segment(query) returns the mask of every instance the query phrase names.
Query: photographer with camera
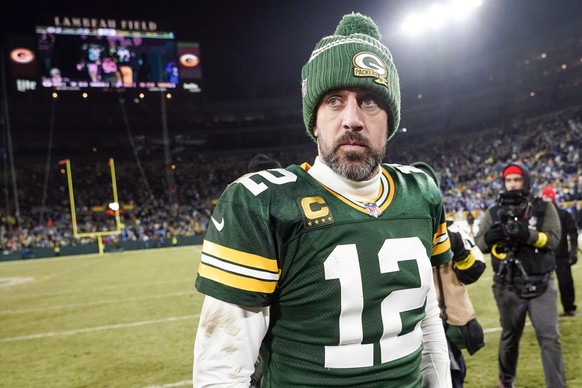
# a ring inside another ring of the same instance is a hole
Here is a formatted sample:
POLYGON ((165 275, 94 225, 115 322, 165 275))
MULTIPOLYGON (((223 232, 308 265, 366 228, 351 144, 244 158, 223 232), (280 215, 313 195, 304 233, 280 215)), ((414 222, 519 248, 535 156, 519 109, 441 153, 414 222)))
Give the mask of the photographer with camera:
POLYGON ((492 265, 495 272, 494 277, 493 292, 499 312, 502 331, 499 343, 498 358, 500 387, 512 387, 515 379, 519 352, 519 344, 523 331, 527 313, 532 323, 541 351, 546 386, 556 388, 566 386, 565 372, 558 325, 557 290, 553 277, 555 262, 553 250, 558 246, 561 232, 560 221, 555 207, 530 195, 531 181, 528 169, 522 163, 512 163, 504 168, 502 175, 505 191, 500 194, 497 204, 483 213, 475 240, 484 253, 490 252, 492 265))

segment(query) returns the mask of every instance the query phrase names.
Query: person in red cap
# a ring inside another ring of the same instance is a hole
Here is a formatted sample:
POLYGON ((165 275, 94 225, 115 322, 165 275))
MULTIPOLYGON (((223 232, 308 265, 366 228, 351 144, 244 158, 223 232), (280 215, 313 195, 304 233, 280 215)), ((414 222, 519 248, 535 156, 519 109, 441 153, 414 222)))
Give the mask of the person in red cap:
POLYGON ((547 186, 541 192, 541 196, 544 201, 552 203, 558 212, 562 228, 561 238, 558 247, 554 250, 556 261, 556 272, 559 286, 561 302, 564 310, 564 316, 576 316, 575 292, 571 266, 577 262, 577 228, 573 216, 567 211, 556 205, 556 192, 551 186, 547 186))
POLYGON ((500 193, 497 204, 483 213, 480 219, 479 230, 475 238, 476 243, 484 253, 491 253, 491 261, 494 272, 493 292, 499 312, 500 322, 502 328, 498 351, 499 387, 514 387, 519 353, 519 344, 528 314, 535 330, 537 339, 540 346, 546 387, 566 387, 566 378, 558 325, 557 290, 553 277, 555 266, 554 250, 559 244, 561 229, 559 217, 555 207, 531 195, 531 179, 528 169, 521 163, 511 163, 501 172, 505 191, 500 193))

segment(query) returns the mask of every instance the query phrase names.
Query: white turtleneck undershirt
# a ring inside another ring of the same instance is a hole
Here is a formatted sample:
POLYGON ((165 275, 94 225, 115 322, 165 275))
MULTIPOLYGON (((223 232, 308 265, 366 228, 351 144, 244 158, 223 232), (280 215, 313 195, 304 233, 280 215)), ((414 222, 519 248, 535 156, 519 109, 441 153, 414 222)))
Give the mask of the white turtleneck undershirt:
POLYGON ((351 200, 361 202, 368 202, 379 194, 380 184, 381 169, 379 167, 376 174, 369 180, 359 182, 350 180, 335 173, 331 168, 326 165, 317 157, 313 165, 308 172, 312 177, 325 186, 351 200))

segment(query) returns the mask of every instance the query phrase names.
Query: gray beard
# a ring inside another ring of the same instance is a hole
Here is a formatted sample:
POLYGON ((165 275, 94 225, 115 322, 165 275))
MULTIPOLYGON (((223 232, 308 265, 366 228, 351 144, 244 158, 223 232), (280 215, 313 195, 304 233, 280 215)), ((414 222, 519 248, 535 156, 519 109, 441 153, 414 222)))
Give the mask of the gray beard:
POLYGON ((321 156, 326 165, 330 167, 336 174, 353 181, 363 181, 371 179, 376 172, 376 168, 382 161, 384 154, 384 148, 382 151, 370 149, 363 155, 353 152, 345 153, 345 157, 342 163, 336 151, 320 155, 321 156))

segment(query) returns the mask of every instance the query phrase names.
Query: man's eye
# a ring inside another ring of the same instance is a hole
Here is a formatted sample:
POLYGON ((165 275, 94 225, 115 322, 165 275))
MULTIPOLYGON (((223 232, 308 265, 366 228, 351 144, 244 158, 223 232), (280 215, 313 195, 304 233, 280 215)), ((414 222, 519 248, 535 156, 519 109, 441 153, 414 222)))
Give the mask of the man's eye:
POLYGON ((336 97, 330 97, 327 102, 329 104, 327 105, 335 106, 339 104, 340 102, 340 100, 336 97))
POLYGON ((378 104, 375 98, 371 97, 367 97, 362 100, 362 105, 365 106, 377 106, 378 104))

